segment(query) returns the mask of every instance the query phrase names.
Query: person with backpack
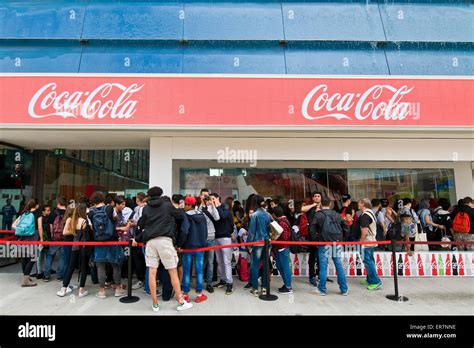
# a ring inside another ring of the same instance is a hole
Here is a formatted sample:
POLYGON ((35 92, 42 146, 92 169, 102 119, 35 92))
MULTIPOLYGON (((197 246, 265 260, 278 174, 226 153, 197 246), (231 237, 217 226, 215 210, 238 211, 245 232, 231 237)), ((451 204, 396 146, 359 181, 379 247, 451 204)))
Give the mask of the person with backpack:
MULTIPOLYGON (((269 225, 272 221, 272 217, 266 210, 266 203, 264 198, 260 195, 254 195, 252 198, 252 206, 256 209, 250 218, 247 242, 265 241, 269 239, 269 225)), ((266 256, 263 255, 264 247, 262 246, 252 246, 249 250, 251 257, 251 263, 250 282, 252 286, 251 294, 257 297, 259 296, 258 283, 260 264, 262 262, 266 262, 266 256)), ((262 287, 261 294, 266 295, 267 282, 266 281, 267 278, 263 275, 262 280, 262 287)))
MULTIPOLYGON (((207 222, 203 213, 195 209, 197 201, 195 197, 188 196, 184 199, 185 207, 185 218, 182 224, 179 238, 177 242, 178 250, 185 249, 195 249, 207 247, 207 222)), ((207 296, 203 293, 203 275, 204 251, 198 251, 196 252, 189 252, 183 253, 183 279, 182 286, 185 300, 190 303, 190 295, 189 297, 192 268, 192 264, 194 264, 196 279, 196 295, 195 302, 199 303, 207 300, 207 296)))
MULTIPOLYGON (((51 224, 50 220, 51 208, 49 205, 43 205, 40 209, 41 215, 37 218, 37 223, 40 241, 51 241, 51 224)), ((39 253, 37 263, 37 279, 44 279, 44 264, 46 260, 49 245, 38 245, 39 253)))
MULTIPOLYGON (((362 212, 358 220, 360 227, 360 240, 365 241, 372 242, 376 241, 377 225, 377 220, 372 210, 372 205, 369 199, 366 198, 359 201, 359 208, 362 212)), ((374 251, 377 246, 376 244, 363 245, 363 260, 367 273, 367 278, 361 282, 361 285, 366 285, 368 290, 372 291, 380 289, 383 284, 377 274, 376 265, 375 267, 374 251)))
MULTIPOLYGON (((66 206, 67 202, 66 198, 62 197, 58 197, 56 200, 56 208, 50 217, 51 221, 51 241, 63 241, 64 239, 63 230, 64 232, 64 216, 66 212, 66 206)), ((59 254, 59 259, 57 271, 57 279, 61 281, 66 271, 67 264, 65 264, 64 247, 59 245, 50 245, 47 252, 45 267, 43 280, 47 282, 50 281, 52 264, 56 254, 59 254)))
POLYGON ((147 192, 149 200, 137 225, 143 230, 133 241, 133 246, 137 246, 137 243, 142 242, 146 244, 145 254, 146 260, 146 264, 149 269, 148 281, 152 300, 152 311, 159 312, 159 306, 156 291, 156 278, 158 267, 161 262, 169 274, 178 304, 177 309, 179 311, 187 310, 193 307, 192 303, 186 301, 181 290, 181 286, 178 275, 178 255, 174 243, 176 236, 176 229, 177 221, 181 220, 182 216, 180 212, 173 206, 169 197, 163 196, 163 190, 159 187, 152 187, 147 192))
MULTIPOLYGON (((38 209, 38 205, 36 199, 30 199, 24 207, 21 214, 13 224, 12 226, 19 241, 38 241, 39 238, 37 230, 37 220, 34 212, 38 209)), ((31 271, 35 263, 36 251, 36 245, 22 245, 20 249, 22 257, 22 264, 23 280, 20 287, 30 287, 38 285, 30 278, 31 271)))
MULTIPOLYGON (((309 241, 317 241, 317 238, 314 226, 314 217, 316 212, 321 209, 321 204, 322 192, 313 192, 312 197, 312 204, 306 204, 302 206, 301 211, 302 213, 306 213, 309 224, 309 241)), ((309 256, 308 260, 309 276, 309 281, 312 286, 317 287, 316 275, 318 274, 319 268, 318 253, 317 246, 311 245, 309 248, 309 256)))
MULTIPOLYGON (((443 234, 442 239, 447 240, 448 238, 451 242, 453 240, 452 227, 452 221, 450 209, 451 205, 449 200, 442 197, 439 201, 439 206, 434 210, 433 215, 433 221, 438 224, 444 226, 444 230, 442 230, 443 234)), ((451 249, 456 246, 452 245, 448 247, 451 249)))
POLYGON ((352 208, 352 203, 350 194, 346 193, 341 196, 342 206, 342 207, 339 212, 341 216, 346 222, 346 224, 350 227, 352 224, 354 219, 354 215, 355 213, 352 208))
MULTIPOLYGON (((127 294, 121 285, 121 267, 124 257, 123 248, 119 245, 105 245, 103 246, 95 246, 94 250, 93 259, 97 266, 99 282, 99 291, 95 296, 104 300, 106 297, 106 264, 110 262, 112 269, 112 274, 115 285, 115 297, 121 297, 127 294)), ((105 198, 103 192, 97 191, 92 194, 90 201, 93 206, 89 212, 88 217, 92 224, 93 234, 94 241, 118 241, 119 238, 116 229, 116 221, 114 218, 114 208, 110 205, 105 205, 105 198)))
MULTIPOLYGON (((404 198, 401 202, 403 206, 401 208, 398 213, 399 213, 400 220, 405 220, 401 221, 402 231, 402 235, 405 241, 415 241, 415 237, 418 232, 420 222, 417 214, 412 208, 412 199, 408 198, 404 198)), ((406 249, 409 256, 413 255, 412 254, 412 248, 414 251, 414 245, 407 244, 406 249)))
MULTIPOLYGON (((474 231, 474 206, 473 201, 471 197, 466 197, 462 200, 462 204, 458 204, 458 205, 453 211, 451 215, 452 221, 452 225, 453 237, 454 241, 463 242, 469 241, 473 241, 474 231)), ((474 250, 474 246, 471 244, 458 244, 458 250, 474 250)))
MULTIPOLYGON (((279 272, 283 280, 284 285, 280 288, 278 290, 279 293, 289 294, 293 292, 291 281, 292 281, 292 276, 290 268, 289 245, 287 244, 277 244, 279 245, 274 245, 273 250, 276 260, 276 265, 279 272)), ((283 229, 283 231, 277 240, 277 241, 282 242, 290 241, 291 233, 291 227, 290 223, 288 219, 284 214, 284 209, 280 206, 276 206, 273 210, 274 215, 276 218, 276 220, 283 229)))
MULTIPOLYGON (((325 242, 330 242, 334 243, 343 241, 343 236, 347 234, 349 230, 346 220, 337 212, 331 209, 331 202, 330 198, 325 196, 321 200, 321 210, 317 211, 314 218, 315 222, 316 235, 318 236, 318 241, 325 242)), ((341 295, 348 296, 348 288, 345 273, 342 264, 342 245, 331 244, 318 246, 319 270, 319 285, 314 290, 318 295, 325 296, 327 292, 326 286, 327 276, 327 272, 329 257, 333 260, 337 273, 337 279, 341 295)))
MULTIPOLYGON (((295 211, 298 213, 295 215, 296 219, 292 227, 290 241, 299 242, 305 242, 309 241, 309 224, 306 213, 303 213, 301 209, 303 205, 303 202, 297 202, 295 205, 295 211)), ((290 244, 289 247, 290 252, 294 254, 305 253, 309 252, 309 245, 302 245, 290 244)))
MULTIPOLYGON (((72 248, 70 260, 66 273, 63 279, 62 287, 56 294, 57 296, 62 297, 72 292, 75 287, 71 287, 70 284, 71 278, 77 264, 79 263, 80 279, 79 291, 78 298, 86 297, 89 293, 85 290, 85 286, 90 258, 93 252, 93 246, 78 246, 74 245, 72 248)), ((72 216, 66 220, 64 229, 73 235, 73 242, 84 242, 93 241, 92 230, 87 217, 87 205, 83 202, 77 202, 73 211, 72 216)))
MULTIPOLYGON (((427 241, 441 241, 445 227, 443 225, 435 223, 431 214, 429 207, 429 200, 425 199, 422 199, 419 204, 418 214, 421 224, 423 230, 427 235, 427 241)), ((440 245, 428 245, 429 250, 440 250, 440 245)))
MULTIPOLYGON (((132 248, 132 258, 133 264, 138 281, 132 285, 132 290, 137 290, 143 287, 145 283, 146 279, 146 271, 145 258, 144 253, 142 247, 138 247, 136 248, 132 248)), ((133 238, 141 232, 138 227, 138 222, 142 214, 144 206, 146 205, 146 194, 142 192, 138 192, 136 196, 136 203, 137 205, 134 209, 133 218, 132 216, 133 222, 131 225, 131 237, 133 238)))

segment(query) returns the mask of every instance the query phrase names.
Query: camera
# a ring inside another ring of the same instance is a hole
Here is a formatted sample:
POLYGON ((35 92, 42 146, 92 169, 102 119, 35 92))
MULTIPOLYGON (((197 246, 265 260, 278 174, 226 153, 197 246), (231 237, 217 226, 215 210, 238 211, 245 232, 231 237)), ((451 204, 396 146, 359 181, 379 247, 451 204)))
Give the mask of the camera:
POLYGON ((205 202, 211 201, 209 200, 211 199, 210 196, 205 196, 204 199, 205 202))

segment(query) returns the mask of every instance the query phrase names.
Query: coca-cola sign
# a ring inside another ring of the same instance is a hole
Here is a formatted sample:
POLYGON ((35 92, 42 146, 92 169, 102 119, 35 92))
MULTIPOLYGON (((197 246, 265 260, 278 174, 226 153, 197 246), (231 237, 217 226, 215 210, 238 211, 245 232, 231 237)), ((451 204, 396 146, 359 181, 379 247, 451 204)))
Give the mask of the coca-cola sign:
POLYGON ((131 99, 133 94, 142 89, 144 85, 133 84, 126 86, 119 83, 105 83, 100 85, 91 91, 74 91, 58 90, 57 84, 53 82, 45 85, 38 90, 31 99, 29 104, 28 111, 29 115, 33 118, 43 118, 53 116, 57 116, 65 118, 71 117, 76 118, 79 116, 91 120, 97 118, 101 119, 108 116, 113 119, 128 119, 135 115, 137 100, 131 99), (113 99, 112 97, 114 90, 118 90, 120 94, 117 98, 113 99))
POLYGON ((228 76, 124 75, 113 74, 105 75, 27 75, 5 74, 0 77, 0 124, 6 127, 10 125, 52 125, 66 128, 86 125, 90 127, 121 126, 133 125, 144 129, 165 127, 178 129, 184 126, 221 126, 226 129, 237 127, 253 128, 279 127, 285 130, 294 127, 391 127, 472 127, 474 116, 473 92, 473 78, 419 78, 363 77, 228 76))

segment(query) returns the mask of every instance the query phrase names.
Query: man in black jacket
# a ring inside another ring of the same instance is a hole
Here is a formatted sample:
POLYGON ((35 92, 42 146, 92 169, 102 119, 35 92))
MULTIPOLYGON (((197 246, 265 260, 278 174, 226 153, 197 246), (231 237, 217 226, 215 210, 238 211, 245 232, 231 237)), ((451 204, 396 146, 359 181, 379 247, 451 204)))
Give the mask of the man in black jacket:
POLYGON ((176 220, 181 218, 181 214, 171 203, 170 197, 162 196, 163 190, 158 187, 153 187, 148 190, 149 200, 147 206, 143 210, 142 216, 138 222, 138 226, 143 230, 133 242, 134 247, 139 242, 146 243, 145 257, 147 267, 149 267, 149 286, 153 304, 152 308, 154 312, 159 312, 159 307, 156 292, 156 276, 160 261, 169 273, 178 304, 177 309, 179 311, 190 309, 193 305, 186 301, 183 296, 177 270, 178 262, 178 256, 173 242, 176 233, 176 220))

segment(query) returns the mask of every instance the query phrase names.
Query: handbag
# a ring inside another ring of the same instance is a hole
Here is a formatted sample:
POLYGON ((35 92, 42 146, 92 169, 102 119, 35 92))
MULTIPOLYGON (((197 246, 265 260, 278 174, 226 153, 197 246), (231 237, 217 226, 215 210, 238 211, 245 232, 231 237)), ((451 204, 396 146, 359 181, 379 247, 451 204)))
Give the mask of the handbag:
MULTIPOLYGON (((417 230, 417 232, 415 236, 415 242, 427 242, 427 234, 424 232, 419 232, 419 230, 417 230)), ((414 247, 414 251, 416 252, 425 251, 429 251, 429 248, 427 244, 415 244, 414 247)))
MULTIPOLYGON (((447 235, 445 231, 444 230, 443 235, 441 239, 441 242, 449 242, 447 243, 451 242, 451 240, 447 235)), ((451 246, 450 244, 440 244, 441 248, 449 250, 451 246)))
POLYGON ((271 240, 276 240, 279 238, 283 231, 283 229, 277 221, 272 221, 269 225, 270 232, 270 236, 271 240))

